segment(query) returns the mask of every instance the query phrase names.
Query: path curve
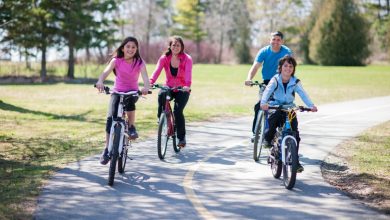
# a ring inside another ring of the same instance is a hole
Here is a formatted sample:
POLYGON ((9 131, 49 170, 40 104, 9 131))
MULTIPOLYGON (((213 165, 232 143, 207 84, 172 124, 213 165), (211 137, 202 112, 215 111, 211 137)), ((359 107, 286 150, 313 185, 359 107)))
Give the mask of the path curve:
POLYGON ((306 171, 298 175, 294 190, 286 190, 281 181, 272 177, 269 167, 264 163, 255 163, 252 158, 252 148, 249 142, 251 117, 237 118, 221 122, 193 123, 188 126, 188 147, 178 155, 173 155, 171 148, 165 162, 158 159, 154 140, 136 143, 132 151, 132 160, 128 162, 125 175, 117 175, 113 188, 107 185, 108 166, 98 165, 98 155, 69 165, 54 175, 43 189, 38 199, 38 206, 34 219, 182 219, 283 219, 287 218, 292 219, 389 219, 386 215, 380 214, 351 199, 341 192, 324 182, 320 169, 321 162, 335 146, 345 140, 353 137, 368 128, 390 119, 390 96, 370 99, 331 104, 320 106, 318 113, 299 113, 301 141, 300 157, 306 171))

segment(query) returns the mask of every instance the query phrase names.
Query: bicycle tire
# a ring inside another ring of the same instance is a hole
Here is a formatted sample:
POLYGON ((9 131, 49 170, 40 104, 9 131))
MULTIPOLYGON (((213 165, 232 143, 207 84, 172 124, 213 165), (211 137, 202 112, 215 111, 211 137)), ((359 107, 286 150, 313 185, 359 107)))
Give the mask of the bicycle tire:
POLYGON ((175 134, 172 138, 172 142, 174 151, 176 153, 180 152, 181 148, 177 146, 176 140, 176 127, 174 124, 174 134, 175 134))
POLYGON ((271 160, 271 170, 274 177, 274 178, 279 179, 281 175, 282 171, 282 161, 279 159, 277 158, 280 156, 276 156, 275 158, 271 160))
POLYGON ((124 145, 122 152, 122 154, 118 159, 118 172, 122 174, 124 173, 126 165, 127 159, 128 149, 129 148, 125 147, 127 145, 124 145))
POLYGON ((296 144, 294 139, 290 137, 287 137, 285 141, 286 147, 286 154, 285 152, 286 160, 285 158, 286 164, 283 164, 283 181, 286 189, 291 189, 294 187, 296 180, 298 161, 298 157, 296 148, 296 144))
POLYGON ((165 113, 162 113, 160 117, 158 129, 157 146, 158 157, 162 160, 165 158, 167 148, 168 140, 169 140, 168 131, 167 117, 166 117, 165 113))
POLYGON ((109 170, 108 185, 112 186, 114 182, 116 167, 117 160, 119 155, 118 154, 119 145, 121 136, 121 126, 117 125, 116 125, 114 129, 113 145, 112 148, 110 164, 109 170))
POLYGON ((254 139, 253 158, 257 163, 260 159, 263 141, 264 141, 264 136, 265 120, 264 113, 261 109, 258 114, 258 119, 256 123, 256 127, 254 139))

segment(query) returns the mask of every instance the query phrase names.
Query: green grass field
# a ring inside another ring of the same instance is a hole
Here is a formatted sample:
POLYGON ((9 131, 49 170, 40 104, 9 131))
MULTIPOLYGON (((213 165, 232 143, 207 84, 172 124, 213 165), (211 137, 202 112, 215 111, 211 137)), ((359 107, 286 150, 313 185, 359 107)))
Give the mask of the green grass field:
MULTIPOLYGON (((104 142, 104 131, 106 114, 109 97, 102 94, 98 94, 91 84, 78 84, 56 83, 52 84, 18 85, 0 84, 0 179, 0 218, 30 218, 32 213, 30 208, 34 203, 34 197, 39 194, 39 188, 52 171, 62 167, 69 162, 78 160, 86 156, 98 153, 102 150, 104 142)), ((252 115, 253 106, 257 99, 257 88, 244 87, 244 82, 250 65, 195 65, 193 72, 193 84, 190 100, 185 110, 187 122, 205 120, 211 117, 229 116, 234 117, 248 115, 252 115)), ((304 86, 317 106, 325 103, 380 96, 390 95, 390 66, 344 67, 334 67, 306 66, 302 65, 297 68, 296 75, 301 79, 304 86)), ((137 104, 136 121, 141 138, 145 138, 155 134, 156 124, 157 90, 145 99, 140 99, 137 104)), ((76 66, 76 77, 96 78, 105 66, 76 66)), ((59 67, 59 71, 51 66, 53 75, 64 75, 65 68, 59 67)), ((2 65, 0 75, 6 75, 7 67, 2 65)), ((155 65, 148 65, 149 76, 152 72, 155 65)), ((33 69, 28 75, 38 72, 33 69)), ((163 82, 162 76, 158 82, 163 82)), ((108 79, 113 80, 113 75, 108 79)))
POLYGON ((339 144, 331 155, 325 159, 326 163, 323 164, 322 171, 325 178, 329 183, 342 190, 347 192, 347 194, 354 198, 358 198, 361 202, 382 212, 390 215, 390 166, 388 165, 390 161, 390 120, 381 124, 366 130, 354 138, 339 144))

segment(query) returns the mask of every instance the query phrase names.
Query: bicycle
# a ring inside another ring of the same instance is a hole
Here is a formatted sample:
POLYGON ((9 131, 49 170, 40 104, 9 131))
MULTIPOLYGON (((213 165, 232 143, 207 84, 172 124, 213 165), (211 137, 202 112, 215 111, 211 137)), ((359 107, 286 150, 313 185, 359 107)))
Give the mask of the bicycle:
MULTIPOLYGON (((257 115, 257 118, 255 126, 255 131, 253 139, 253 158, 257 163, 260 159, 261 151, 262 150, 262 146, 264 139, 264 132, 268 127, 268 112, 264 111, 260 108, 257 115)), ((251 82, 251 86, 256 85, 260 86, 259 87, 259 98, 261 101, 262 94, 264 91, 266 87, 266 83, 260 83, 256 81, 252 83, 251 82)))
MULTIPOLYGON (((117 113, 116 117, 112 116, 112 124, 110 130, 108 146, 108 150, 110 159, 109 173, 108 180, 108 185, 112 186, 114 182, 115 173, 116 169, 116 164, 118 164, 118 173, 123 174, 125 170, 127 160, 128 156, 128 151, 131 147, 131 142, 132 140, 127 133, 128 129, 127 116, 124 112, 124 104, 123 102, 126 96, 133 96, 137 97, 142 94, 140 91, 119 92, 110 90, 110 88, 105 86, 104 88, 105 94, 109 95, 111 94, 119 96, 119 100, 117 108, 117 113)), ((147 94, 151 94, 150 90, 147 94)))
POLYGON ((178 91, 182 91, 186 92, 186 90, 183 90, 182 87, 175 87, 171 88, 166 86, 163 86, 158 84, 154 84, 152 88, 153 89, 159 88, 167 93, 163 111, 162 112, 159 119, 158 129, 157 142, 157 148, 158 156, 162 161, 165 157, 169 140, 171 139, 174 151, 176 153, 180 152, 181 148, 177 146, 176 141, 176 127, 174 115, 171 107, 170 102, 172 100, 171 93, 178 91))
POLYGON ((298 154, 297 147, 296 132, 292 130, 291 126, 291 122, 296 115, 296 110, 302 111, 311 111, 311 108, 306 108, 302 106, 295 107, 287 106, 280 106, 276 107, 269 107, 269 109, 280 110, 286 112, 286 119, 284 124, 282 127, 278 127, 278 129, 274 138, 272 147, 269 151, 268 162, 270 164, 272 173, 275 178, 279 179, 283 170, 283 182, 286 189, 292 189, 295 184, 298 165, 298 154))

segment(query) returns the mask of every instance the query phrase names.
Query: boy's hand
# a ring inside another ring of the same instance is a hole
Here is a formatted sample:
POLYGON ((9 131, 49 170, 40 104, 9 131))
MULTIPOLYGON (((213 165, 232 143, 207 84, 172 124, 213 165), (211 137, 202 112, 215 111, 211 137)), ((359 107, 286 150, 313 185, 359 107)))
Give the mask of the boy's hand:
POLYGON ((262 110, 268 110, 269 107, 268 104, 264 104, 260 106, 262 110))

